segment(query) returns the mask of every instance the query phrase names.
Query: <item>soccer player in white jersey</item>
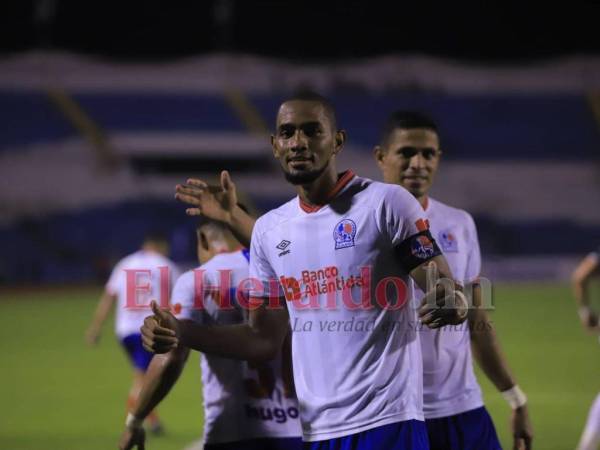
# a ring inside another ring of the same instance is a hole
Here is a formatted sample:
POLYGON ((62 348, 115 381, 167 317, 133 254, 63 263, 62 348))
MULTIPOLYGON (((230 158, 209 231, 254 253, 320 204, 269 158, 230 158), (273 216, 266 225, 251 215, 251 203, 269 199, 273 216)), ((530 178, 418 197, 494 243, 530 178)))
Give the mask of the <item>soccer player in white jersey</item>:
MULTIPOLYGON (((298 197, 257 219, 252 235, 250 262, 250 275, 253 281, 249 324, 224 327, 198 327, 177 320, 167 311, 158 311, 146 320, 142 331, 146 348, 159 353, 171 350, 180 343, 203 352, 244 359, 270 359, 279 348, 291 324, 294 377, 300 408, 305 447, 312 449, 346 448, 359 449, 427 449, 428 445, 422 410, 422 361, 417 325, 418 320, 431 327, 462 323, 466 316, 466 301, 454 282, 445 260, 427 228, 421 206, 404 188, 358 177, 349 171, 339 175, 336 170, 336 156, 342 149, 346 134, 337 128, 334 111, 328 101, 317 95, 307 94, 288 99, 279 108, 275 133, 272 137, 273 154, 279 162, 287 180, 297 187, 298 197), (412 288, 409 277, 429 294, 417 312, 411 305, 412 288), (445 283, 430 278, 432 289, 426 287, 427 275, 435 264, 445 283)), ((179 186, 177 196, 194 195, 193 188, 179 186)))
MULTIPOLYGON (((572 281, 575 298, 577 303, 580 320, 585 330, 596 337, 600 336, 600 326, 598 314, 591 306, 589 295, 589 283, 593 277, 600 275, 600 247, 596 251, 589 254, 581 261, 573 273, 572 281)), ((586 424, 579 443, 577 450, 597 450, 600 446, 600 393, 596 398, 589 412, 586 424)))
MULTIPOLYGON (((148 313, 148 307, 151 299, 162 297, 167 301, 170 290, 170 280, 175 280, 179 273, 175 263, 168 259, 169 247, 167 239, 162 233, 151 233, 146 236, 140 250, 124 258, 115 266, 98 303, 94 317, 86 333, 86 340, 91 345, 96 345, 101 335, 102 326, 108 317, 114 304, 116 303, 116 334, 128 357, 133 369, 133 381, 127 398, 127 411, 133 406, 141 388, 143 376, 151 361, 153 355, 143 348, 140 331, 140 327, 148 313)), ((153 411, 148 417, 148 424, 153 432, 160 432, 162 427, 157 414, 153 411)))
POLYGON ((375 147, 374 154, 385 181, 405 187, 422 205, 433 236, 443 252, 456 279, 470 287, 465 292, 473 292, 473 307, 469 312, 468 323, 434 329, 423 328, 421 335, 424 377, 424 412, 432 450, 494 450, 500 448, 493 423, 484 406, 481 391, 474 374, 472 364, 472 351, 482 370, 499 391, 508 399, 513 409, 511 422, 515 449, 530 448, 532 436, 525 396, 521 393, 502 353, 496 335, 482 303, 481 288, 478 282, 481 265, 480 251, 475 223, 468 212, 447 205, 430 197, 429 192, 439 165, 441 152, 438 131, 434 122, 423 113, 398 111, 391 114, 384 129, 381 145, 375 147))
MULTIPOLYGON (((292 450, 301 448, 299 413, 294 391, 289 350, 271 363, 259 363, 234 360, 203 354, 201 358, 204 418, 203 450, 292 450)), ((239 244, 223 224, 210 220, 197 228, 197 252, 201 266, 185 273, 177 280, 170 299, 180 321, 191 321, 209 327, 222 325, 243 323, 245 311, 236 301, 238 297, 237 287, 248 277, 249 252, 239 244)), ((180 346, 166 354, 155 355, 146 374, 138 400, 127 419, 126 426, 119 445, 120 450, 128 450, 135 446, 143 447, 145 438, 141 423, 146 416, 169 392, 181 373, 189 352, 188 347, 180 346)))

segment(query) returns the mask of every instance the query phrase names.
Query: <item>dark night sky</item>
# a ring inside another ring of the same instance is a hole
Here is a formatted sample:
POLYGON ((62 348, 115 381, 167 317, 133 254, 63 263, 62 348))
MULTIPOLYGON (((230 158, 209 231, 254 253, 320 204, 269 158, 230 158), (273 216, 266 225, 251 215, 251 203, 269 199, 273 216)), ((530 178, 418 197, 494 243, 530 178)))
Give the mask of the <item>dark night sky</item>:
POLYGON ((28 0, 2 1, 0 20, 0 52, 5 54, 38 48, 64 49, 118 59, 155 60, 218 51, 250 53, 298 60, 319 61, 393 53, 422 53, 469 61, 498 64, 575 54, 600 54, 600 2, 586 2, 574 8, 557 5, 542 7, 474 2, 460 8, 440 7, 431 2, 418 2, 339 1, 305 1, 179 0, 168 1, 28 0))

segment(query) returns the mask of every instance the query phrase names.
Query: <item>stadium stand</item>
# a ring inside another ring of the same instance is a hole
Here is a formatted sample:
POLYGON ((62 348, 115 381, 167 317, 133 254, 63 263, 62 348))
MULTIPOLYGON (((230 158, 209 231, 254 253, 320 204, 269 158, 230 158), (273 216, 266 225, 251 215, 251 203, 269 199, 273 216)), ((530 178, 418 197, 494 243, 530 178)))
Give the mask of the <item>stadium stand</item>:
MULTIPOLYGON (((192 175, 214 175, 219 169, 231 168, 241 189, 247 192, 260 210, 266 210, 291 196, 271 160, 266 127, 270 127, 280 99, 290 90, 262 89, 237 96, 247 103, 242 114, 230 91, 215 89, 189 89, 174 85, 171 92, 162 85, 160 90, 136 89, 126 83, 115 88, 79 85, 67 94, 104 135, 120 164, 107 172, 98 169, 91 143, 39 85, 14 90, 15 79, 4 82, 0 75, 0 114, 5 120, 0 135, 0 178, 7 184, 0 194, 3 213, 0 224, 0 282, 56 282, 101 280, 112 263, 137 247, 144 232, 157 227, 170 231, 176 261, 192 262, 193 222, 183 218, 183 207, 172 200, 174 184, 192 175)), ((490 258, 527 256, 558 257, 586 252, 599 239, 600 210, 589 205, 600 204, 600 129, 585 93, 570 89, 528 92, 516 89, 500 94, 497 90, 469 92, 414 88, 375 90, 367 84, 342 87, 327 92, 338 110, 340 125, 349 131, 349 140, 341 161, 365 176, 378 177, 371 155, 372 146, 378 142, 381 123, 392 109, 416 109, 428 111, 440 125, 445 168, 434 190, 436 197, 472 211, 478 224, 484 254, 490 258)))

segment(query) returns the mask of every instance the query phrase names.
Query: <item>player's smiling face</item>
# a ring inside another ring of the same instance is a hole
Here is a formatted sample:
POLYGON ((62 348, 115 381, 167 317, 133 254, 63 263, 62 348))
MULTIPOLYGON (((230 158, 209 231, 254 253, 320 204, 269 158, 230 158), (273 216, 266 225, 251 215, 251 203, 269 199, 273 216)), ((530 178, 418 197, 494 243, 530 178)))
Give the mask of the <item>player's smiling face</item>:
POLYGON ((386 143, 375 148, 375 156, 378 164, 383 174, 384 182, 398 184, 404 187, 416 197, 421 198, 427 194, 432 184, 434 176, 438 168, 440 157, 439 139, 435 131, 426 128, 402 129, 397 128, 389 136, 386 143))
POLYGON ((286 178, 290 183, 298 185, 311 183, 322 175, 328 167, 330 161, 341 149, 343 142, 343 132, 336 131, 331 119, 322 105, 317 101, 294 100, 283 103, 277 115, 276 134, 271 137, 273 151, 274 155, 279 161, 286 178))

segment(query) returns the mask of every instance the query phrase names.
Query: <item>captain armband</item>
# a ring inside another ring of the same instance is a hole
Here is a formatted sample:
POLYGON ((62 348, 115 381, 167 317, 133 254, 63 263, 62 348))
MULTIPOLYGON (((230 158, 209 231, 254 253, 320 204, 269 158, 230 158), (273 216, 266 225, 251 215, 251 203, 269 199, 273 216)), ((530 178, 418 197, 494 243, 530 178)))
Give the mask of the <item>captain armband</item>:
POLYGON ((420 232, 409 237, 395 247, 394 251, 398 260, 408 274, 415 268, 427 261, 437 256, 442 255, 441 251, 428 229, 420 232))

